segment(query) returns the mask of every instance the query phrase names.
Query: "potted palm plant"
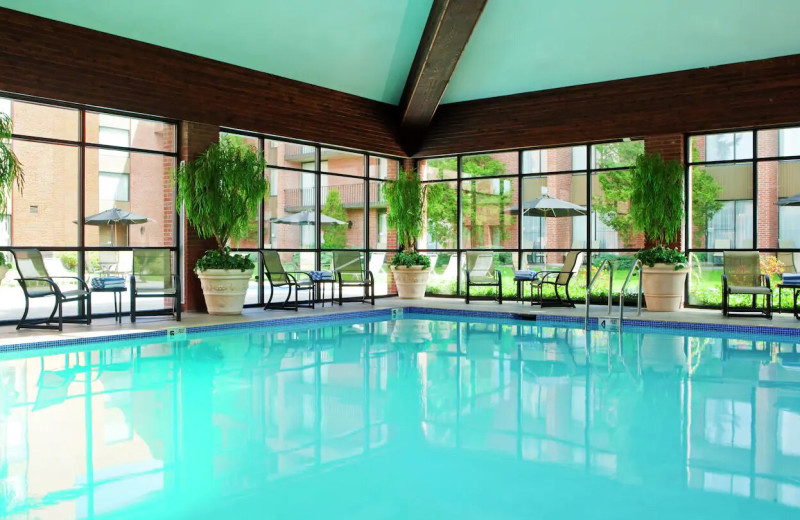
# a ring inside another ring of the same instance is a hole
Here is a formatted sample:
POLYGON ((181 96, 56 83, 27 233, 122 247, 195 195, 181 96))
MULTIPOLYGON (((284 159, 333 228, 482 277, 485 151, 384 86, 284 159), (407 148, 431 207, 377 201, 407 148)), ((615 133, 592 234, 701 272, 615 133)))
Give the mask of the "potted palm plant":
POLYGON ((250 222, 269 187, 264 175, 265 162, 263 157, 235 136, 221 136, 219 143, 214 143, 194 161, 183 163, 175 170, 174 179, 177 185, 176 201, 179 208, 183 206, 187 220, 202 238, 214 238, 217 248, 209 251, 195 263, 195 271, 201 281, 205 300, 209 314, 239 314, 242 310, 247 288, 256 264, 247 256, 232 254, 228 245, 230 241, 242 239, 248 235, 250 222))
MULTIPOLYGON (((12 189, 15 184, 21 193, 24 183, 24 176, 21 163, 13 151, 10 141, 13 134, 13 122, 9 115, 0 112, 0 215, 7 215, 12 189)), ((4 278, 6 274, 11 267, 9 260, 3 253, 0 253, 0 282, 4 278)))
POLYGON ((418 299, 424 296, 430 271, 430 258, 417 252, 417 241, 423 229, 423 213, 425 197, 425 190, 416 171, 401 169, 396 180, 384 183, 383 192, 388 205, 386 222, 396 230, 400 251, 391 258, 391 269, 395 280, 399 299, 418 299))
POLYGON ((643 290, 648 311, 676 311, 681 307, 687 271, 687 258, 678 248, 669 247, 679 239, 684 209, 684 171, 680 161, 665 161, 660 154, 648 153, 637 157, 631 176, 631 220, 635 229, 644 234, 646 243, 649 247, 638 252, 635 256, 643 263, 643 290))

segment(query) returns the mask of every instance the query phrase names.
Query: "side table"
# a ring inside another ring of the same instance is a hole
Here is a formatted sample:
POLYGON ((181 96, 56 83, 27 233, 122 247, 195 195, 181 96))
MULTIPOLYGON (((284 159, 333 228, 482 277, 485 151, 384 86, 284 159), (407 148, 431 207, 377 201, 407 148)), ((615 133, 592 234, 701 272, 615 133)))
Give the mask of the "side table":
POLYGON ((125 286, 120 287, 118 286, 114 287, 93 288, 90 292, 97 293, 111 293, 114 301, 114 312, 115 322, 122 323, 122 304, 123 298, 122 294, 128 290, 125 286))
POLYGON ((777 283, 776 287, 778 288, 778 312, 781 313, 782 311, 782 295, 783 289, 788 289, 792 290, 793 296, 793 313, 796 319, 800 320, 800 310, 798 307, 798 296, 800 296, 800 284, 777 283))

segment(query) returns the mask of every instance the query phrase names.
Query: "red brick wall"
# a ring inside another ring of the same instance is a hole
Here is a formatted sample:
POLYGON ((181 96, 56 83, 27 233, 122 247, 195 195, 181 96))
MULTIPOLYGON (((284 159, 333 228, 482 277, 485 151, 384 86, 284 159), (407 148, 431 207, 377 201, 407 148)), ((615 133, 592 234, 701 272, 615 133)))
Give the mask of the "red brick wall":
MULTIPOLYGON (((192 227, 186 224, 183 229, 183 240, 184 248, 183 257, 184 279, 184 306, 185 310, 205 311, 206 309, 199 280, 193 271, 196 261, 209 249, 216 248, 216 242, 212 239, 201 239, 192 227)), ((181 125, 181 161, 187 161, 192 160, 201 153, 211 144, 218 141, 219 135, 219 127, 205 124, 184 121, 181 125)))

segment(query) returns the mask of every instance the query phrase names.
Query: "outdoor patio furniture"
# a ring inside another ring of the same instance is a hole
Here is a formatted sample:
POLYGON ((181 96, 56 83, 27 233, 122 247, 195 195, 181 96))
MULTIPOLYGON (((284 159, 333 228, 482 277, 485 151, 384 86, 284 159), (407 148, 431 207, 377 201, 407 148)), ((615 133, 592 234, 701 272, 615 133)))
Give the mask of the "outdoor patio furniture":
POLYGON ((466 279, 466 288, 465 303, 469 305, 471 297, 470 287, 497 287, 497 296, 493 299, 502 305, 502 277, 500 271, 494 268, 494 254, 490 252, 466 252, 466 267, 465 271, 466 279))
POLYGON ((23 249, 11 248, 11 252, 14 257, 19 275, 18 281, 23 291, 25 298, 25 308, 23 314, 16 328, 35 328, 63 330, 63 323, 76 323, 91 324, 91 291, 84 280, 75 276, 59 276, 51 277, 48 273, 41 252, 37 249, 23 249), (53 296, 56 300, 49 318, 26 319, 30 309, 30 299, 53 296), (63 317, 63 304, 69 302, 86 302, 85 317, 63 317), (73 280, 77 281, 77 289, 64 290, 56 283, 55 279, 73 280), (58 315, 58 324, 53 326, 56 311, 58 315))
MULTIPOLYGON (((171 251, 167 249, 133 249, 132 254, 132 271, 129 284, 130 296, 130 315, 132 323, 136 322, 137 316, 136 304, 137 298, 155 298, 172 299, 173 307, 169 314, 174 314, 177 321, 181 321, 181 304, 180 275, 172 273, 171 251)), ((140 315, 164 315, 164 311, 137 312, 140 315)))
POLYGON ((736 309, 738 314, 756 312, 771 320, 772 294, 769 276, 761 273, 760 262, 760 254, 756 251, 725 251, 723 255, 724 265, 722 279, 722 310, 723 316, 730 316, 734 314, 730 310, 729 300, 732 295, 743 294, 752 296, 752 308, 736 309), (757 308, 757 299, 759 295, 764 297, 764 308, 757 308))
POLYGON ((263 260, 265 278, 270 287, 270 295, 263 309, 277 308, 298 310, 302 306, 314 309, 314 301, 315 285, 310 273, 303 271, 286 271, 281 261, 279 253, 273 250, 259 250, 263 260), (272 303, 276 288, 285 288, 287 292, 285 300, 279 303, 272 303), (299 296, 300 291, 306 291, 308 298, 307 303, 301 303, 299 296), (294 291, 294 304, 288 304, 294 291))
POLYGON ((545 301, 543 297, 543 290, 544 286, 552 286, 557 300, 549 303, 556 306, 575 307, 575 303, 571 300, 569 293, 569 283, 573 277, 579 270, 582 265, 583 252, 579 251, 571 251, 566 254, 564 263, 559 271, 542 271, 532 284, 531 299, 531 305, 535 304, 534 296, 538 296, 538 304, 545 307, 545 301), (563 288, 566 298, 566 302, 559 293, 559 288, 563 288))
POLYGON ((362 303, 369 301, 373 306, 375 301, 374 286, 375 288, 373 273, 365 268, 364 254, 357 251, 335 251, 333 254, 333 264, 339 290, 339 305, 342 305, 343 299, 343 287, 359 287, 363 288, 363 292, 362 303))

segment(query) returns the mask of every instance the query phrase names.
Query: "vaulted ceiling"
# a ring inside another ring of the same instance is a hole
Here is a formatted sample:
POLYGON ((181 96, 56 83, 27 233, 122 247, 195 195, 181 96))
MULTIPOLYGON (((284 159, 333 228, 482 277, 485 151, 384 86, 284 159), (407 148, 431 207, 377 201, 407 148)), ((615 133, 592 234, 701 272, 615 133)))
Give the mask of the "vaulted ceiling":
MULTIPOLYGON (((757 2, 750 0, 558 0, 489 0, 455 70, 442 102, 447 103, 800 53, 800 2, 793 0, 757 2)), ((399 102, 434 0, 224 0, 0 0, 1 6, 369 98, 393 104, 399 102)))

